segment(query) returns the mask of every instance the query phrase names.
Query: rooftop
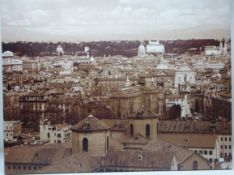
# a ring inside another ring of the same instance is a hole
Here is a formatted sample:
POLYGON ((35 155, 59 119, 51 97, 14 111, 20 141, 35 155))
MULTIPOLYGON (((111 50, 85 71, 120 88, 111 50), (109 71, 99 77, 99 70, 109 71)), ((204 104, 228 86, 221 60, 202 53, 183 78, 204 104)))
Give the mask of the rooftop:
POLYGON ((212 149, 215 147, 216 139, 216 135, 206 134, 187 134, 181 133, 174 134, 170 133, 172 134, 159 134, 159 139, 161 139, 170 143, 172 143, 179 146, 186 148, 208 148, 212 149))
POLYGON ((9 148, 5 148, 5 162, 8 163, 22 163, 45 164, 49 164, 53 162, 58 161, 64 158, 69 155, 71 155, 71 150, 70 148, 66 148, 61 144, 45 144, 47 145, 42 145, 36 146, 38 145, 32 146, 17 146, 9 148))
POLYGON ((229 122, 221 122, 215 121, 217 122, 205 121, 190 121, 192 120, 186 121, 171 121, 163 120, 165 121, 160 121, 158 127, 159 133, 207 133, 226 134, 231 134, 231 123, 229 122))
POLYGON ((100 131, 104 131, 108 129, 107 125, 102 121, 95 117, 91 115, 89 115, 89 116, 80 121, 80 122, 71 128, 71 130, 75 131, 84 132, 100 131))

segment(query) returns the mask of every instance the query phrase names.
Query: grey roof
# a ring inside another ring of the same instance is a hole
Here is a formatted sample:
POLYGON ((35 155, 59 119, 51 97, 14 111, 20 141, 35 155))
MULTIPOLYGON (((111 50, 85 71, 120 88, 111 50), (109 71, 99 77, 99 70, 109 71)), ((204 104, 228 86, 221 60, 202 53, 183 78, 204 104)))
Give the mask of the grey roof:
POLYGON ((125 151, 112 151, 107 154, 102 165, 102 166, 106 167, 125 168, 135 168, 145 170, 143 169, 162 170, 170 170, 172 161, 173 161, 174 154, 173 152, 169 152, 165 153, 160 151, 151 151, 131 150, 127 150, 125 151))
POLYGON ((90 154, 86 152, 81 152, 83 153, 75 154, 73 155, 63 159, 50 165, 45 167, 38 171, 38 173, 76 173, 93 172, 101 166, 100 161, 100 157, 94 157, 90 154))
POLYGON ((231 134, 231 123, 229 122, 213 122, 213 123, 209 121, 160 121, 158 126, 159 132, 160 133, 195 133, 193 132, 200 133, 208 133, 227 134, 231 134))
POLYGON ((125 146, 127 144, 147 144, 148 143, 148 139, 143 136, 140 134, 136 134, 136 135, 125 142, 124 141, 125 146))
POLYGON ((177 134, 170 133, 167 133, 163 134, 159 134, 159 138, 163 140, 174 144, 185 148, 207 148, 214 149, 216 142, 216 135, 212 134, 203 134, 197 133, 199 134, 193 133, 175 133, 177 134))
POLYGON ((189 150, 172 144, 159 139, 155 139, 151 141, 144 147, 144 150, 151 151, 160 151, 164 153, 165 154, 167 154, 167 152, 174 152, 175 157, 178 162, 183 162, 185 159, 193 154, 194 154, 194 152, 189 150))
POLYGON ((71 150, 70 148, 66 148, 61 144, 45 144, 47 145, 33 146, 17 146, 5 149, 5 162, 8 163, 17 163, 36 164, 49 164, 56 161, 60 160, 67 156, 71 155, 71 150))

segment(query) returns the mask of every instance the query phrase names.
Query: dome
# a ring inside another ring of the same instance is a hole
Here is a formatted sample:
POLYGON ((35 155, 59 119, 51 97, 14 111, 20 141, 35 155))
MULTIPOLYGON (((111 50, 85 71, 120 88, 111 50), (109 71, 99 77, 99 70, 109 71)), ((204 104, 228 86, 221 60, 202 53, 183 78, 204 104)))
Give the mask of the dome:
POLYGON ((104 131, 108 129, 108 128, 105 122, 104 122, 92 115, 89 115, 89 116, 80 121, 78 124, 74 125, 71 129, 74 131, 84 132, 91 131, 104 131))
POLYGON ((57 47, 56 52, 60 55, 64 54, 64 53, 63 49, 61 45, 57 45, 59 46, 57 47))
POLYGON ((143 57, 144 57, 146 52, 145 48, 143 44, 141 44, 138 49, 138 56, 143 57))
POLYGON ((14 55, 14 53, 10 51, 5 51, 4 53, 3 51, 2 57, 13 57, 14 55))

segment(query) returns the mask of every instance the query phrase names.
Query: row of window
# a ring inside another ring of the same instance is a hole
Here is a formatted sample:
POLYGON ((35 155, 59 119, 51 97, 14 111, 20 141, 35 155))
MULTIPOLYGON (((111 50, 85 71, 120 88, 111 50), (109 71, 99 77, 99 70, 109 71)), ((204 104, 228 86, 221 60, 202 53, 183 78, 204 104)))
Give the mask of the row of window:
POLYGON ((213 155, 213 151, 211 149, 210 151, 204 150, 205 151, 201 150, 197 151, 199 150, 195 150, 196 153, 207 155, 213 155))
POLYGON ((30 166, 22 165, 24 166, 20 165, 15 166, 17 165, 9 165, 7 166, 8 170, 14 169, 14 170, 18 169, 19 170, 33 170, 31 169, 37 170, 42 168, 39 166, 30 166))
POLYGON ((9 126, 6 126, 6 130, 8 130, 9 129, 10 130, 14 128, 11 126, 7 127, 9 126))
POLYGON ((226 144, 225 146, 221 145, 221 149, 231 149, 231 145, 227 146, 226 144))
POLYGON ((231 159, 232 155, 230 152, 229 154, 225 153, 220 153, 220 157, 224 158, 229 157, 230 157, 231 159))
POLYGON ((13 135, 12 133, 6 133, 6 137, 10 136, 14 136, 13 135))
POLYGON ((223 141, 229 141, 227 140, 231 141, 231 137, 227 138, 229 137, 220 137, 220 140, 223 141))

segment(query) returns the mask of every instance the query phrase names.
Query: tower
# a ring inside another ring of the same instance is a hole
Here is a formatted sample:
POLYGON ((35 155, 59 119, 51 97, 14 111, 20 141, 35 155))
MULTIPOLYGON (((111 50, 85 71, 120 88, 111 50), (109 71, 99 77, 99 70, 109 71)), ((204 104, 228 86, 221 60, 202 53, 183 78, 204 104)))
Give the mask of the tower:
POLYGON ((89 115, 89 116, 80 121, 79 123, 71 128, 72 132, 72 153, 88 152, 95 156, 101 156, 107 153, 107 152, 109 148, 109 139, 110 135, 107 127, 104 122, 103 122, 97 118, 91 115, 89 115))
POLYGON ((131 137, 132 137, 139 134, 149 139, 153 139, 157 137, 158 131, 158 116, 157 116, 153 113, 142 108, 140 111, 135 114, 134 114, 128 118, 128 136, 131 137))

